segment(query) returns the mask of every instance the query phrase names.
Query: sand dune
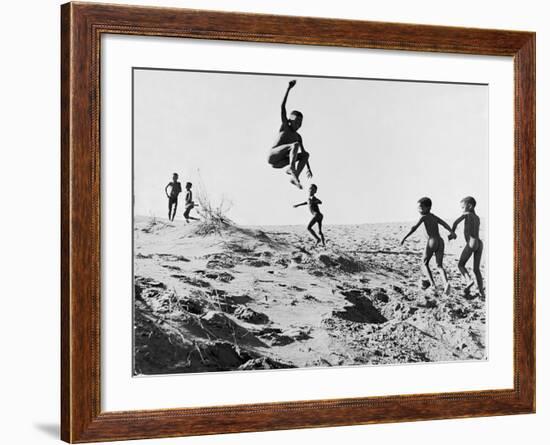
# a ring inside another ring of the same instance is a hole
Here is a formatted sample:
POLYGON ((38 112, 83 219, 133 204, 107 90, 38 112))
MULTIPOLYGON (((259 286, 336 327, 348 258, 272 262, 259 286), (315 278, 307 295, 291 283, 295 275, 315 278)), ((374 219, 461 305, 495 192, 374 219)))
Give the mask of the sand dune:
POLYGON ((421 289, 421 253, 425 242, 423 237, 415 235, 402 247, 398 241, 409 229, 409 224, 382 224, 326 226, 327 248, 317 247, 303 226, 241 227, 230 224, 218 232, 200 236, 200 223, 171 222, 137 216, 134 229, 135 243, 135 375, 323 366, 364 365, 485 359, 485 301, 478 295, 464 296, 456 264, 463 241, 452 241, 444 261, 454 285, 450 296, 421 289))

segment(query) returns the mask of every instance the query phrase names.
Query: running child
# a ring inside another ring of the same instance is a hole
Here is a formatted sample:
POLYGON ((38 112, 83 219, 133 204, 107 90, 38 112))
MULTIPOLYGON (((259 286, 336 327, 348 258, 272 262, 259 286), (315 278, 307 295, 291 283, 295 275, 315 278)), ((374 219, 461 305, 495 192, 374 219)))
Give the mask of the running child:
POLYGON ((464 223, 464 235, 466 243, 459 260, 458 267, 463 278, 467 280, 467 284, 465 288, 465 294, 469 294, 471 288, 475 283, 465 266, 469 259, 473 254, 473 269, 479 292, 482 297, 484 297, 483 281, 480 269, 480 265, 483 248, 483 243, 479 236, 480 220, 479 216, 475 213, 476 201, 473 197, 469 196, 461 200, 461 205, 463 213, 453 224, 452 228, 452 232, 449 236, 449 240, 456 238, 455 230, 462 220, 464 223))
POLYGON ((290 113, 290 117, 287 117, 286 106, 286 102, 290 91, 296 84, 296 80, 291 80, 289 84, 281 105, 281 126, 275 144, 270 150, 268 157, 268 163, 274 168, 283 168, 288 166, 286 173, 291 176, 291 183, 300 189, 302 188, 299 178, 302 171, 307 165, 307 177, 312 178, 312 172, 309 163, 309 155, 304 148, 302 138, 298 131, 302 124, 303 116, 300 111, 295 110, 290 113))
POLYGON ((172 181, 167 184, 165 188, 165 192, 168 199, 168 205, 169 211, 168 215, 171 222, 175 218, 178 202, 178 196, 182 191, 181 183, 178 180, 179 176, 177 173, 173 173, 172 181), (168 193, 168 188, 170 188, 170 193, 168 193))
POLYGON ((309 195, 308 201, 294 205, 294 208, 296 208, 307 204, 311 213, 313 216, 307 227, 308 230, 313 236, 316 240, 317 244, 321 242, 324 247, 325 245, 325 240, 324 235, 322 231, 322 227, 323 215, 320 211, 319 206, 322 202, 315 195, 317 191, 317 187, 315 184, 311 184, 309 190, 309 195), (319 236, 314 232, 313 227, 316 223, 318 226, 319 236))
POLYGON ((185 187, 187 192, 186 191, 185 202, 185 210, 183 215, 187 223, 189 223, 189 220, 198 220, 198 218, 192 217, 189 215, 191 210, 195 207, 195 202, 194 204, 191 188, 192 188, 192 184, 191 182, 187 182, 185 187))
POLYGON ((418 212, 422 215, 417 223, 412 227, 407 235, 401 241, 402 246, 407 238, 416 231, 421 224, 423 223, 428 237, 423 258, 423 263, 425 272, 429 280, 430 285, 435 289, 436 287, 429 264, 432 257, 435 253, 437 267, 445 282, 445 294, 449 295, 450 291, 450 284, 445 269, 443 268, 444 242, 440 235, 438 226, 441 225, 452 233, 451 227, 444 221, 431 212, 432 202, 429 197, 424 197, 418 200, 418 212))

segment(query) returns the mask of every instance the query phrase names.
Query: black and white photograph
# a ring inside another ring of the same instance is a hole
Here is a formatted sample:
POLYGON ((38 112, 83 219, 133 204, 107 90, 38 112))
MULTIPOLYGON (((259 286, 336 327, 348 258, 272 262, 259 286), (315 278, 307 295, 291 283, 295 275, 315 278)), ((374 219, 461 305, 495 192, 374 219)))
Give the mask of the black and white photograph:
POLYGON ((544 80, 550 70, 550 30, 545 1, 452 3, 433 0, 374 2, 311 0, 31 0, 5 3, 1 30, 5 61, 0 77, 3 86, 2 239, 3 266, 2 443, 12 445, 135 441, 149 445, 308 445, 360 444, 453 445, 546 443, 550 423, 549 344, 550 276, 549 187, 550 89, 544 80))
POLYGON ((348 366, 384 366, 438 362, 484 361, 488 359, 486 306, 491 295, 487 287, 488 217, 488 84, 437 82, 426 79, 343 78, 284 74, 199 71, 138 67, 132 69, 133 183, 133 376, 231 371, 348 366))

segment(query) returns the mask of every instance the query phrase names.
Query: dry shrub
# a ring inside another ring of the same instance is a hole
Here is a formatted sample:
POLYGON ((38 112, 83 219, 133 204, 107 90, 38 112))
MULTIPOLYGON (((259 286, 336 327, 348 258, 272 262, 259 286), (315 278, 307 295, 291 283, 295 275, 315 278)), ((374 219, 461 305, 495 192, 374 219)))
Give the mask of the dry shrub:
POLYGON ((151 233, 155 233, 160 231, 166 228, 174 227, 174 225, 156 218, 156 216, 151 216, 148 221, 146 226, 141 229, 142 232, 150 234, 151 233))
POLYGON ((198 204, 197 212, 200 218, 196 233, 204 236, 212 234, 220 234, 226 229, 230 227, 234 224, 227 216, 232 204, 227 199, 222 197, 219 203, 215 204, 210 197, 201 180, 197 188, 196 197, 198 204))

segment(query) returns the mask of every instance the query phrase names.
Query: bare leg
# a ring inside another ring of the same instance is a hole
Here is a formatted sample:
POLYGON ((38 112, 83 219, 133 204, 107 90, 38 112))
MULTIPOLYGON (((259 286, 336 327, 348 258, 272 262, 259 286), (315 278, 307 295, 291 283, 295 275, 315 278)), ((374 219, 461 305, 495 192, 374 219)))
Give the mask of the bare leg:
POLYGON ((459 270, 464 279, 466 279, 468 283, 465 288, 465 292, 468 293, 471 287, 473 286, 474 282, 471 276, 467 270, 465 266, 466 263, 469 259, 473 252, 467 243, 461 254, 458 265, 459 270))
POLYGON ((171 221, 173 221, 175 217, 177 209, 177 202, 175 202, 173 208, 172 216, 171 221))
POLYGON ((169 198, 168 205, 168 215, 169 221, 172 221, 172 213, 173 203, 172 199, 169 198))
POLYGON ((451 290, 451 286, 446 272, 443 266, 442 265, 437 267, 440 273, 443 277, 445 282, 445 287, 444 291, 446 295, 450 295, 451 290))
POLYGON ((295 174, 296 170, 295 165, 298 155, 299 148, 299 144, 298 143, 294 143, 290 145, 289 154, 289 167, 286 172, 289 174, 295 174))
POLYGON ((433 251, 431 247, 427 243, 424 255, 423 262, 424 271, 431 285, 435 288, 435 284, 432 273, 429 267, 429 263, 433 254, 433 251))
POLYGON ((321 240, 313 230, 313 227, 314 225, 317 221, 317 216, 314 216, 310 222, 307 227, 308 231, 312 234, 315 239, 316 239, 317 243, 321 242, 321 240))
POLYGON ((287 174, 291 175, 292 179, 291 178, 291 183, 295 185, 301 189, 302 187, 299 180, 296 169, 296 164, 298 156, 299 147, 299 143, 292 144, 289 152, 289 156, 290 160, 289 167, 286 171, 287 174))
POLYGON ((269 151, 267 160, 270 165, 274 168, 280 169, 288 166, 290 159, 290 150, 294 144, 285 144, 271 148, 269 151))
POLYGON ((444 242, 441 238, 438 242, 438 249, 435 253, 437 267, 439 272, 442 276, 444 280, 445 284, 445 289, 444 291, 446 295, 450 294, 451 287, 448 278, 447 274, 443 266, 444 246, 444 242))
POLYGON ((476 279, 478 289, 480 293, 483 298, 485 295, 483 285, 483 280, 480 269, 480 265, 483 248, 483 244, 480 240, 478 249, 474 253, 474 261, 473 268, 476 279))
POLYGON ((319 235, 320 235, 323 247, 325 247, 325 240, 324 235, 322 231, 322 217, 318 222, 319 235))
POLYGON ((186 208, 183 215, 187 223, 189 223, 189 220, 199 220, 199 218, 194 217, 190 216, 190 212, 194 207, 194 205, 191 205, 187 207, 186 208))
POLYGON ((309 158, 309 153, 308 153, 304 151, 304 152, 299 153, 297 157, 298 160, 296 168, 296 176, 299 178, 300 175, 307 163, 309 158))
POLYGON ((187 223, 189 223, 189 218, 190 220, 189 214, 191 210, 191 207, 186 207, 185 211, 184 211, 183 215, 187 223))

